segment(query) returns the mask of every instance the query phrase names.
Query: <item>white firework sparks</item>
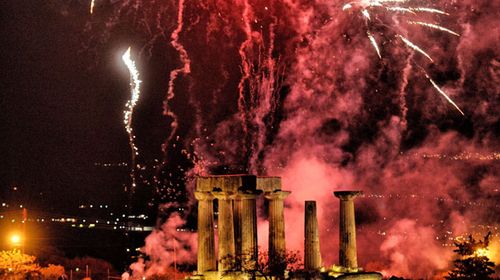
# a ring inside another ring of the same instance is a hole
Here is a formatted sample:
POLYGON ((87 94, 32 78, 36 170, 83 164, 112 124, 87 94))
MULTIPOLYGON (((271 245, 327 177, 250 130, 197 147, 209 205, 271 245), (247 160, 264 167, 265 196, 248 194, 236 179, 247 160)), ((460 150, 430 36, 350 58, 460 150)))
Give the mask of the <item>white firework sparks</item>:
POLYGON ((390 11, 406 13, 417 14, 410 8, 408 8, 396 6, 394 7, 386 7, 387 10, 390 11))
POLYGON ((90 14, 93 14, 95 4, 95 0, 91 0, 90 7, 90 14))
MULTIPOLYGON (((435 62, 432 58, 426 51, 406 37, 402 35, 400 31, 400 22, 399 17, 411 16, 410 20, 405 21, 411 25, 416 25, 433 29, 447 33, 456 36, 461 36, 458 33, 440 25, 413 19, 421 13, 429 13, 449 16, 447 12, 435 8, 418 6, 411 6, 411 0, 358 0, 349 2, 342 7, 342 11, 350 10, 354 10, 360 13, 362 17, 366 19, 366 33, 370 43, 376 51, 380 59, 381 57, 381 51, 376 39, 370 31, 374 27, 381 25, 389 28, 395 31, 396 35, 407 47, 420 54, 426 57, 431 63, 435 62), (390 22, 382 22, 385 18, 377 16, 384 10, 393 13, 397 13, 395 18, 391 17, 390 22)), ((465 114, 450 97, 425 73, 426 77, 438 92, 463 115, 465 114)), ((391 39, 386 38, 388 42, 391 39)))
POLYGON ((414 25, 418 25, 427 27, 438 30, 446 32, 456 36, 460 36, 461 35, 451 30, 444 27, 438 25, 425 22, 415 21, 408 21, 408 23, 414 25))
POLYGON ((433 13, 445 15, 449 15, 449 13, 447 13, 441 10, 432 8, 424 7, 411 7, 409 9, 415 12, 422 12, 433 13))
POLYGON ((364 9, 362 11, 363 16, 369 20, 371 20, 370 14, 369 14, 368 10, 364 9))
POLYGON ((387 3, 405 3, 409 1, 410 0, 377 0, 379 1, 374 1, 372 2, 387 3))
POLYGON ((131 166, 130 177, 132 182, 130 192, 132 195, 136 186, 135 170, 136 168, 136 158, 139 154, 137 146, 135 144, 135 137, 133 129, 132 124, 134 109, 139 99, 140 95, 140 87, 141 81, 139 77, 139 72, 134 62, 131 57, 131 49, 130 46, 124 54, 123 53, 122 59, 129 71, 130 75, 130 80, 131 96, 130 100, 126 104, 126 108, 124 112, 124 122, 125 128, 128 134, 129 140, 129 144, 131 151, 131 166))
POLYGON ((129 71, 130 75, 131 99, 127 102, 126 106, 126 110, 124 112, 124 124, 126 125, 126 129, 129 134, 133 134, 132 123, 132 118, 134 109, 140 96, 140 85, 141 81, 139 77, 139 73, 135 64, 131 57, 131 49, 130 46, 124 54, 123 53, 122 59, 129 71))
POLYGON ((458 106, 443 90, 431 79, 427 73, 425 73, 426 78, 427 78, 436 90, 443 96, 444 96, 447 101, 451 104, 463 115, 465 115, 464 113, 458 106))
POLYGON ((398 37, 408 46, 412 49, 422 54, 428 58, 431 62, 434 62, 432 58, 431 58, 429 54, 428 54, 418 46, 412 42, 408 39, 403 36, 398 34, 398 37))
POLYGON ((380 59, 381 57, 381 55, 380 50, 377 43, 375 38, 374 37, 369 31, 367 31, 367 35, 372 45, 376 51, 379 57, 380 59))

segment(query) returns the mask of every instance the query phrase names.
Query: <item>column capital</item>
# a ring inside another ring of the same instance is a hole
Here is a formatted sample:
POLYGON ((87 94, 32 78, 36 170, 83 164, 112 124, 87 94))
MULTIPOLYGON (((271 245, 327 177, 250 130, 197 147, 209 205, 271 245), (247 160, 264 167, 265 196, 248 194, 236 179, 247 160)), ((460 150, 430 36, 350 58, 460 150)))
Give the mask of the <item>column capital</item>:
POLYGON ((264 195, 266 199, 271 200, 283 200, 292 192, 288 191, 276 190, 277 191, 270 192, 266 192, 265 195, 264 195))
POLYGON ((208 201, 216 199, 215 198, 211 192, 206 192, 196 191, 194 192, 195 198, 199 201, 204 201, 208 200, 208 201))
POLYGON ((219 200, 230 200, 234 199, 235 195, 233 192, 227 192, 216 190, 211 192, 212 195, 219 200))
POLYGON ((362 195, 364 193, 361 191, 337 191, 333 192, 334 195, 335 196, 341 200, 347 201, 348 200, 352 200, 358 196, 362 195))
POLYGON ((239 192, 236 194, 235 195, 235 199, 241 200, 256 199, 261 193, 262 195, 262 190, 254 190, 252 191, 245 191, 239 192))

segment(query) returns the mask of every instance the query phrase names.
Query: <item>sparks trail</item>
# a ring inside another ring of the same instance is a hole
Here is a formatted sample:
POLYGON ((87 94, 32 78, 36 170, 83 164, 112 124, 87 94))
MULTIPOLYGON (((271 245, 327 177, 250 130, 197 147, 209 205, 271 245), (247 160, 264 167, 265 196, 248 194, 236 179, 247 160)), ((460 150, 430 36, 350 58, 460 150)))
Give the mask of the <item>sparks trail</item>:
POLYGON ((423 50, 417 45, 410 41, 410 40, 403 36, 398 34, 397 36, 410 48, 420 53, 430 60, 430 62, 434 62, 430 55, 423 50))
POLYGON ((382 57, 381 56, 380 50, 378 46, 377 42, 373 35, 368 31, 367 30, 367 35, 372 45, 376 51, 378 56, 381 60, 382 57))
MULTIPOLYGON (((282 83, 283 69, 273 55, 275 48, 275 41, 276 37, 275 30, 278 23, 278 18, 273 14, 274 8, 272 1, 269 7, 265 5, 264 10, 271 12, 268 14, 270 21, 266 29, 262 27, 259 32, 252 30, 251 21, 258 22, 254 17, 254 12, 248 0, 244 0, 243 19, 244 23, 243 28, 246 38, 240 46, 239 50, 242 66, 241 65, 242 76, 238 85, 239 93, 239 98, 238 102, 240 118, 242 122, 245 142, 246 165, 250 172, 255 172, 260 173, 259 166, 259 158, 268 138, 271 129, 269 124, 273 123, 279 100, 279 92, 282 83), (266 31, 267 36, 263 35, 266 31)), ((258 19, 263 23, 266 19, 258 19)))
POLYGON ((134 192, 136 185, 135 171, 136 167, 136 159, 139 154, 137 146, 135 144, 135 136, 134 131, 132 125, 134 109, 140 97, 140 86, 141 82, 137 68, 134 62, 131 57, 131 48, 129 47, 122 57, 123 61, 127 67, 130 74, 130 78, 131 96, 130 100, 126 104, 126 109, 124 112, 124 123, 129 139, 129 144, 131 151, 131 171, 130 175, 132 183, 131 186, 130 193, 134 192))
POLYGON ((449 15, 449 13, 447 13, 441 10, 432 8, 424 7, 414 7, 416 8, 411 8, 409 9, 415 12, 422 12, 433 13, 445 15, 449 15))
POLYGON ((90 14, 93 14, 94 9, 95 5, 95 0, 91 0, 90 7, 90 14))
POLYGON ((269 25, 269 46, 267 51, 268 52, 260 56, 258 68, 261 73, 256 73, 255 78, 252 82, 253 86, 251 87, 256 91, 251 94, 256 98, 252 106, 253 123, 256 125, 257 131, 256 135, 252 137, 253 141, 249 161, 250 171, 256 173, 261 173, 261 170, 256 170, 260 153, 264 148, 268 130, 268 126, 265 121, 266 116, 273 118, 277 106, 275 103, 276 98, 275 97, 279 92, 279 71, 277 68, 276 62, 273 58, 272 55, 274 48, 274 27, 276 23, 276 18, 274 22, 269 25))
POLYGON ((459 34, 451 30, 438 25, 425 22, 415 21, 408 21, 408 23, 414 25, 418 25, 427 27, 438 30, 443 31, 449 33, 458 37, 460 36, 459 34))
POLYGON ((428 74, 424 72, 426 77, 436 90, 443 96, 444 96, 447 101, 452 105, 463 115, 465 115, 464 113, 458 106, 443 90, 430 78, 428 74))
POLYGON ((178 52, 182 63, 182 67, 175 69, 170 72, 170 76, 166 100, 164 101, 163 112, 164 115, 172 118, 171 129, 169 135, 165 141, 163 147, 163 151, 166 152, 168 148, 168 145, 177 131, 178 123, 178 119, 175 113, 171 110, 169 106, 169 102, 174 98, 175 94, 174 90, 175 86, 175 81, 179 74, 190 74, 190 60, 187 52, 183 45, 179 41, 179 35, 183 29, 184 5, 184 0, 179 0, 178 6, 177 21, 177 28, 172 32, 171 37, 171 44, 178 52))
MULTIPOLYGON (((449 14, 444 11, 438 9, 427 7, 414 7, 408 4, 411 0, 360 0, 345 4, 342 8, 343 12, 352 10, 359 11, 360 16, 365 18, 366 34, 371 45, 376 52, 379 58, 381 58, 381 50, 374 35, 369 31, 374 28, 382 26, 392 30, 396 33, 396 38, 398 38, 410 49, 424 56, 432 63, 434 62, 433 57, 422 48, 410 40, 407 36, 403 36, 400 31, 401 27, 399 23, 399 17, 411 16, 412 20, 406 20, 406 24, 425 27, 447 33, 459 37, 458 33, 440 25, 412 19, 415 17, 418 18, 420 13, 428 13, 448 16, 449 14), (390 22, 386 22, 377 15, 384 12, 395 13, 396 21, 392 16, 390 22)), ((429 76, 426 72, 422 69, 426 77, 434 88, 453 106, 463 115, 463 112, 456 104, 429 76)), ((404 72, 404 79, 407 79, 411 67, 406 66, 404 72)), ((406 101, 399 102, 406 105, 406 101)), ((388 37, 385 41, 391 41, 388 37)), ((404 113, 407 109, 403 108, 404 113)), ((406 80, 403 84, 407 84, 406 80)))

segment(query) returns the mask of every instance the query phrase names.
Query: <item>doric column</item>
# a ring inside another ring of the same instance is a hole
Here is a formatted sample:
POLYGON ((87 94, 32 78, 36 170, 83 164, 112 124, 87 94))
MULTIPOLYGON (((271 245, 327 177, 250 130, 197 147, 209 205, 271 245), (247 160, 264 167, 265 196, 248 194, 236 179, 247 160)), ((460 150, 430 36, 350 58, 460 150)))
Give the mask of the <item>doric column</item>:
POLYGON ((321 261, 320 246, 318 230, 318 226, 316 206, 316 201, 305 201, 305 229, 304 234, 305 238, 304 245, 304 269, 307 271, 318 271, 321 267, 321 261))
POLYGON ((195 192, 195 196, 198 201, 198 254, 197 271, 201 274, 206 271, 215 271, 216 269, 215 247, 214 240, 214 223, 213 202, 214 198, 212 194, 208 192, 195 192))
POLYGON ((233 270, 236 258, 235 253, 234 225, 233 210, 233 200, 234 196, 232 192, 215 191, 211 193, 218 199, 218 209, 219 213, 218 218, 218 270, 222 272, 233 270))
POLYGON ((256 268, 258 254, 257 231, 256 199, 262 191, 252 191, 245 193, 237 194, 238 200, 241 205, 240 211, 241 215, 240 231, 241 241, 240 246, 241 266, 242 270, 255 270, 256 268))
POLYGON ((357 262, 356 239, 355 217, 354 202, 354 198, 361 194, 361 191, 338 191, 333 194, 340 199, 340 224, 339 226, 340 230, 339 235, 340 239, 339 250, 339 259, 340 265, 346 268, 353 269, 358 268, 357 262))
POLYGON ((271 271, 277 271, 282 269, 281 265, 285 259, 286 251, 285 234, 284 211, 284 199, 291 193, 287 191, 276 190, 276 191, 266 193, 265 197, 269 203, 269 264, 271 268, 271 271))

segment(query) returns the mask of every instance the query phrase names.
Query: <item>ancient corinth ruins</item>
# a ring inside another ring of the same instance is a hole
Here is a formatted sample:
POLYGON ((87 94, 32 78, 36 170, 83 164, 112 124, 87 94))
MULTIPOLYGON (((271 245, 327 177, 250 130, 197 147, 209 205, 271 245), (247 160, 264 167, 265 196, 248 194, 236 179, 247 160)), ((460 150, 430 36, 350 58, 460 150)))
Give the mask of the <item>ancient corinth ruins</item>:
MULTIPOLYGON (((197 177, 196 184, 195 196, 198 201, 198 241, 197 272, 188 279, 260 279, 259 274, 255 273, 258 268, 257 217, 257 199, 265 199, 268 209, 269 233, 269 244, 268 261, 271 271, 281 265, 286 254, 284 211, 284 200, 291 193, 281 189, 281 177, 262 177, 251 175, 226 175, 222 176, 213 176, 197 177), (217 223, 214 223, 214 200, 217 201, 218 214, 217 223), (215 244, 215 227, 218 234, 218 245, 215 244)), ((318 226, 315 201, 305 201, 304 258, 304 270, 293 275, 289 275, 288 279, 381 279, 381 275, 377 273, 366 273, 361 271, 357 264, 354 207, 354 199, 360 192, 342 191, 333 194, 340 199, 340 237, 339 252, 340 270, 331 271, 323 267, 321 259, 318 226)), ((282 279, 285 275, 280 275, 277 279, 282 279)))

